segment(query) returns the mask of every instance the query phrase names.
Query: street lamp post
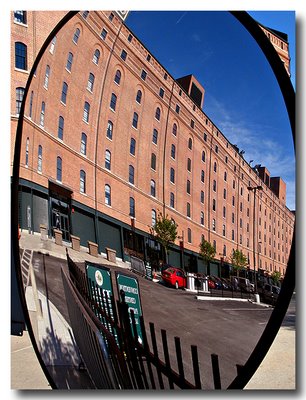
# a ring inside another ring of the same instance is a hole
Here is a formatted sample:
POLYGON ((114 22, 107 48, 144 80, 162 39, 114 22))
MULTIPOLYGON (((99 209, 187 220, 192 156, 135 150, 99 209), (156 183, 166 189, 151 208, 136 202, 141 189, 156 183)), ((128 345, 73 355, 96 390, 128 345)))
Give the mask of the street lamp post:
POLYGON ((246 188, 250 191, 253 191, 254 195, 253 215, 253 253, 254 273, 254 286, 255 296, 257 293, 257 289, 256 270, 256 239, 255 241, 256 235, 255 229, 256 221, 256 213, 255 215, 256 207, 256 191, 259 190, 263 190, 262 186, 258 186, 252 187, 250 186, 246 188))

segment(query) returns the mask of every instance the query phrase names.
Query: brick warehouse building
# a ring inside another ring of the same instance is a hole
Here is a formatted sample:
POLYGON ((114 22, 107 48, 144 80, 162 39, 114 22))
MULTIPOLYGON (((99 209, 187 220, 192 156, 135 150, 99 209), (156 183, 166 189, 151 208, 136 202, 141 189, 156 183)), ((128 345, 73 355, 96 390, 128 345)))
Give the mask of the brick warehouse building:
MULTIPOLYGON (((115 249, 118 257, 128 261, 130 253, 146 258, 160 247, 150 238, 149 229, 161 211, 177 222, 180 237, 170 251, 169 263, 179 266, 183 263, 186 269, 219 275, 225 273, 232 250, 237 248, 247 255, 253 270, 253 219, 256 227, 256 267, 270 272, 276 270, 284 274, 290 251, 295 214, 286 207, 286 183, 279 177, 272 177, 265 167, 257 166, 253 168, 243 159, 243 151, 232 145, 203 111, 205 90, 193 75, 174 79, 125 25, 115 12, 86 12, 78 12, 54 38, 36 70, 26 103, 20 165, 20 195, 19 220, 21 228, 39 233, 40 224, 45 224, 51 237, 59 217, 64 240, 69 241, 72 234, 80 237, 82 246, 89 240, 98 243, 100 253, 107 247, 115 249), (209 272, 199 256, 199 245, 202 236, 216 247, 216 259, 209 272), (247 190, 261 185, 263 190, 247 190), (183 241, 184 257, 179 241, 183 241), (254 196, 256 201, 256 209, 254 217, 254 196)), ((14 138, 23 91, 35 56, 48 34, 65 13, 34 11, 28 12, 14 11, 12 15, 11 55, 12 59, 11 99, 12 151, 13 157, 14 138)), ((289 60, 288 43, 283 39, 282 50, 286 48, 289 60)))

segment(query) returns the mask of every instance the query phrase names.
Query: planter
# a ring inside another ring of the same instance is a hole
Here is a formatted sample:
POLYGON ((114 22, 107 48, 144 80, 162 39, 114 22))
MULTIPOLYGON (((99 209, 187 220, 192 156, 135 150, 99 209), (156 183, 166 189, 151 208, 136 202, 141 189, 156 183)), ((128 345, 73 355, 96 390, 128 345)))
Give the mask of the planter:
POLYGON ((98 244, 94 243, 95 242, 88 241, 89 254, 93 256, 98 257, 98 244))
POLYGON ((42 224, 40 224, 40 228, 41 240, 47 240, 47 229, 46 225, 42 224))
POLYGON ((72 244, 72 249, 77 250, 75 251, 80 251, 80 238, 76 236, 72 235, 70 235, 72 244))
POLYGON ((55 241, 56 244, 62 246, 62 231, 58 229, 54 229, 55 241))
POLYGON ((111 249, 109 248, 105 248, 106 250, 107 260, 111 262, 116 263, 116 250, 111 249))

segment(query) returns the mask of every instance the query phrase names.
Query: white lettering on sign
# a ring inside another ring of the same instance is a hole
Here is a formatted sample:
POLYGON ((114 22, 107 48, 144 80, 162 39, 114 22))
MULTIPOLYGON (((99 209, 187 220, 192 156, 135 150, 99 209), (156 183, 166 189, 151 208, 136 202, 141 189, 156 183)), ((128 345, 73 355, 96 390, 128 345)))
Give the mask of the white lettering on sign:
POLYGON ((121 285, 121 284, 119 285, 120 289, 121 289, 125 292, 132 293, 138 295, 138 289, 130 287, 131 286, 121 285))
POLYGON ((136 304, 136 299, 131 297, 125 297, 125 301, 128 303, 136 304))

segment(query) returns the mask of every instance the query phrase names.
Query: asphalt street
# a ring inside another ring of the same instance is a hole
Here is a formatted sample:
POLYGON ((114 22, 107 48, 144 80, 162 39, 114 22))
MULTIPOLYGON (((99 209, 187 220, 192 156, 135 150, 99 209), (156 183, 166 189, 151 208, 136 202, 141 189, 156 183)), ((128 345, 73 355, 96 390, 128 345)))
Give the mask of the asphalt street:
MULTIPOLYGON (((225 389, 231 382, 237 374, 236 365, 243 365, 250 355, 262 333, 271 314, 272 308, 252 303, 248 301, 240 302, 229 300, 214 301, 210 300, 202 301, 196 299, 195 294, 181 290, 177 290, 167 287, 162 284, 150 281, 138 276, 144 318, 147 331, 149 330, 149 322, 153 322, 156 330, 159 349, 163 348, 159 329, 165 329, 167 333, 172 367, 177 370, 175 357, 174 336, 181 337, 185 374, 187 379, 193 381, 191 368, 190 345, 196 345, 198 349, 202 382, 205 389, 213 389, 213 381, 211 363, 211 354, 217 354, 219 358, 222 388, 225 389)), ((51 301, 69 324, 69 322, 61 276, 61 267, 68 271, 67 262, 63 259, 34 252, 32 260, 36 279, 37 289, 51 301)), ((120 269, 111 266, 114 289, 115 294, 115 271, 120 269)), ((125 273, 135 276, 131 271, 125 271, 125 273)))

